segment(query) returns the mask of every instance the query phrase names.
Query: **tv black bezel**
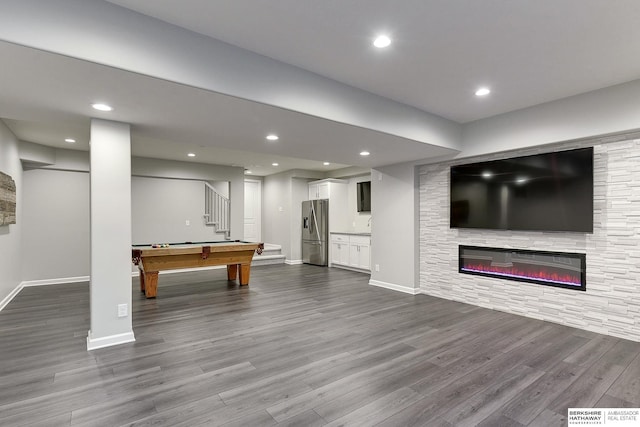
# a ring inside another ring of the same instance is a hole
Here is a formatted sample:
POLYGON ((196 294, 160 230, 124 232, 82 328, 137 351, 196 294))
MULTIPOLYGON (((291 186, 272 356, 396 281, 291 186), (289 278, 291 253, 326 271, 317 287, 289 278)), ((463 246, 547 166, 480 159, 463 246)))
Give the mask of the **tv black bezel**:
POLYGON ((362 182, 357 182, 356 187, 357 208, 357 212, 371 212, 371 181, 360 181, 362 182), (367 198, 360 197, 363 193, 364 184, 368 184, 368 188, 367 192, 368 196, 367 198))
POLYGON ((496 159, 492 159, 468 163, 462 163, 450 166, 449 171, 449 225, 450 229, 466 230, 480 230, 503 231, 557 232, 591 234, 593 233, 594 222, 593 218, 594 212, 594 179, 593 175, 594 171, 594 146, 584 147, 562 150, 550 151, 520 156, 508 157, 496 159), (567 152, 575 152, 589 150, 591 154, 591 168, 592 196, 590 229, 576 230, 572 230, 556 228, 550 229, 528 228, 520 227, 522 228, 481 227, 452 225, 452 210, 453 206, 452 195, 452 176, 454 168, 460 166, 470 166, 481 165, 487 163, 530 158, 549 155, 554 153, 567 152))

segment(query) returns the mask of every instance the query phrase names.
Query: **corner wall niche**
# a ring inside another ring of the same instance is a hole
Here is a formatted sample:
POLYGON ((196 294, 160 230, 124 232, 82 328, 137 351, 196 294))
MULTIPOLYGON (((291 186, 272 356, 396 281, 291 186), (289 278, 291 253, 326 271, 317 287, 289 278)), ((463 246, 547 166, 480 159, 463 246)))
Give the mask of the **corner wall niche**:
POLYGON ((530 250, 497 248, 459 245, 459 273, 470 274, 526 282, 575 290, 586 291, 586 255, 579 253, 551 252, 530 250))

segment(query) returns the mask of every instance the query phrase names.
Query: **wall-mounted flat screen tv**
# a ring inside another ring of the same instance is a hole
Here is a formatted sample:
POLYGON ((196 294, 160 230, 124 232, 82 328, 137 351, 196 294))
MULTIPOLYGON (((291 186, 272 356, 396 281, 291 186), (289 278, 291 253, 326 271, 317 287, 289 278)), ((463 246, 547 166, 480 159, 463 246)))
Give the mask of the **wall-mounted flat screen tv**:
POLYGON ((546 153, 520 157, 453 166, 450 172, 450 228, 463 228, 542 231, 593 232, 593 147, 546 153))
POLYGON ((371 212, 371 184, 370 180, 365 182, 357 182, 357 212, 371 212))

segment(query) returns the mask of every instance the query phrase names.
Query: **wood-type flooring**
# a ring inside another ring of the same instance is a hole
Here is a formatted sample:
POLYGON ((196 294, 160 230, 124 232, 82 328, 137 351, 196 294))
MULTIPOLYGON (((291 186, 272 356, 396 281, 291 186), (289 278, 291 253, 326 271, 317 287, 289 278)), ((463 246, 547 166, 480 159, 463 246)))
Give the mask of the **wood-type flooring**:
POLYGON ((226 281, 225 269, 160 275, 158 298, 147 300, 138 290, 137 277, 132 281, 134 342, 88 352, 85 345, 89 321, 89 286, 81 283, 24 288, 0 314, 0 426, 325 426, 565 426, 568 407, 640 407, 640 343, 422 295, 413 296, 368 285, 369 275, 343 270, 306 265, 254 267, 249 288, 226 281))

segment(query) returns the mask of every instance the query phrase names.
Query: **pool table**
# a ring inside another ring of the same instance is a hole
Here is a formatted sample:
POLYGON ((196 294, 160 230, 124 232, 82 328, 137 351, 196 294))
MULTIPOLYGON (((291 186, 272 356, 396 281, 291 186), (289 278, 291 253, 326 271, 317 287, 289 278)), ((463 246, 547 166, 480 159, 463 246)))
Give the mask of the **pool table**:
POLYGON ((239 276, 239 285, 248 285, 249 281, 251 261, 254 253, 261 254, 264 248, 263 243, 244 242, 238 240, 232 241, 195 242, 175 243, 159 245, 132 245, 132 261, 140 269, 140 290, 145 293, 146 298, 155 298, 157 294, 158 271, 212 266, 219 265, 226 265, 228 280, 235 280, 239 276))

